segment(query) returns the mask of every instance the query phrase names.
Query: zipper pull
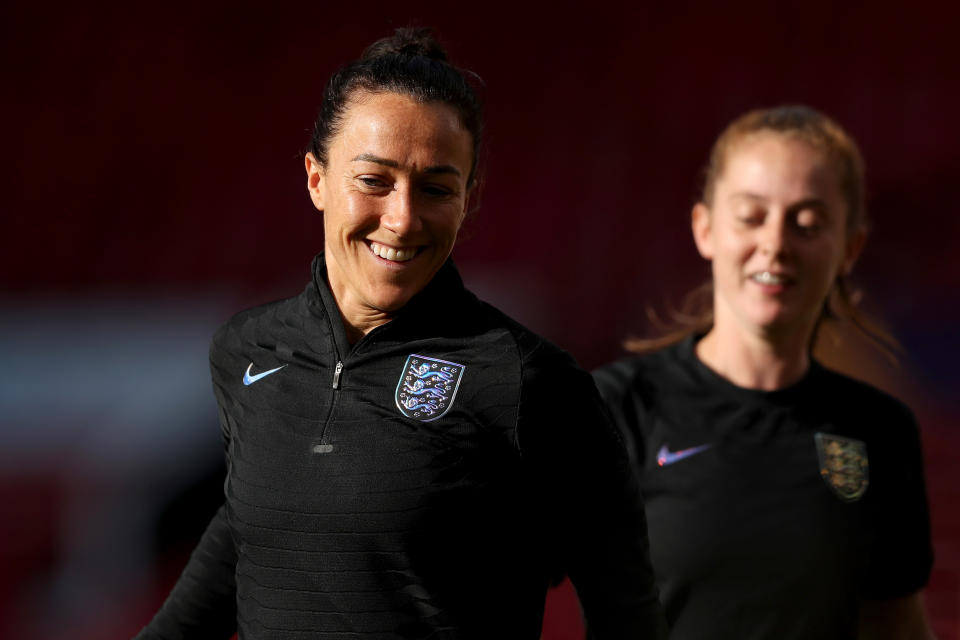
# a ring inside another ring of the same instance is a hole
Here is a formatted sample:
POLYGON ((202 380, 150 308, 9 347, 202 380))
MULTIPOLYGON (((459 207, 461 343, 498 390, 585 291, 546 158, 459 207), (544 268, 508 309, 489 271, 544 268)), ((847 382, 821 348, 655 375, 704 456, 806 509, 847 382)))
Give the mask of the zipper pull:
POLYGON ((334 371, 332 389, 339 389, 339 382, 341 373, 343 369, 343 362, 338 360, 335 367, 334 371))

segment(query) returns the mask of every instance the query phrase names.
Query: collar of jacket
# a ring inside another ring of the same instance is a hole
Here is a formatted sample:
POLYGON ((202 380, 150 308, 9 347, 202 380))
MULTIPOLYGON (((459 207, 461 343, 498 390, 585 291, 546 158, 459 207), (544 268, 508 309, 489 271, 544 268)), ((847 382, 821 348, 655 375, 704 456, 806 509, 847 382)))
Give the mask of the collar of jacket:
POLYGON ((355 345, 348 344, 340 312, 328 283, 324 252, 314 256, 311 267, 313 288, 325 315, 330 323, 338 351, 344 355, 350 353, 353 347, 365 342, 376 334, 391 333, 395 330, 403 328, 410 329, 412 323, 422 331, 432 332, 449 323, 449 317, 460 315, 453 313, 476 299, 465 287, 452 258, 448 258, 424 289, 418 293, 387 323, 376 328, 355 345))

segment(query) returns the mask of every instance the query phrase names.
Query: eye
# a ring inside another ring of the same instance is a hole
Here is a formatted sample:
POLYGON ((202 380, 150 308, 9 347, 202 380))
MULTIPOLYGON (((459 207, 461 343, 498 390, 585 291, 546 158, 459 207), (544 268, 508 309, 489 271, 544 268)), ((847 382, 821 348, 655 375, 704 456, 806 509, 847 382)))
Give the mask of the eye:
POLYGON ((737 212, 736 219, 740 224, 750 227, 761 225, 763 223, 765 215, 763 210, 755 207, 747 207, 737 212))
POLYGON ((427 195, 436 198, 442 198, 451 196, 454 194, 454 190, 442 184, 429 183, 421 186, 421 191, 427 195))
POLYGON ((372 188, 385 187, 386 183, 379 178, 371 176, 361 176, 356 179, 364 186, 372 188))
POLYGON ((816 210, 812 208, 798 210, 793 218, 794 226, 805 235, 813 235, 819 232, 823 225, 822 215, 816 210))

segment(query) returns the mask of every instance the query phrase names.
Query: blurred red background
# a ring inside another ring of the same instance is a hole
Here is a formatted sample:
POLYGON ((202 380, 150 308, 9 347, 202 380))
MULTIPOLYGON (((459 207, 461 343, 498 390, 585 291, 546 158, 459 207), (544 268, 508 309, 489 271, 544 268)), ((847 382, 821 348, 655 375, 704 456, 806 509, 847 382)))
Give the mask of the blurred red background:
MULTIPOLYGON (((468 284, 482 296, 571 351, 588 368, 620 355, 622 338, 646 331, 645 308, 677 300, 708 273, 692 246, 687 223, 710 142, 728 121, 751 107, 806 102, 838 118, 860 143, 866 159, 874 231, 855 274, 866 302, 900 337, 908 353, 896 367, 856 340, 820 351, 824 359, 890 390, 913 405, 923 425, 937 559, 926 601, 940 639, 960 638, 960 474, 957 421, 960 231, 955 187, 960 171, 960 9, 914 3, 896 10, 873 3, 615 3, 571 5, 293 2, 271 7, 261 3, 125 4, 117 6, 8 2, 0 7, 4 161, 0 252, 0 507, 5 515, 0 544, 0 638, 128 638, 150 617, 175 578, 219 496, 221 454, 206 364, 206 343, 215 327, 237 309, 300 292, 312 257, 322 246, 321 219, 306 198, 302 154, 326 77, 373 40, 409 23, 435 26, 454 60, 483 77, 489 131, 479 209, 453 254, 468 284)), ((576 638, 578 624, 575 598, 567 587, 551 597, 544 639, 576 638)))

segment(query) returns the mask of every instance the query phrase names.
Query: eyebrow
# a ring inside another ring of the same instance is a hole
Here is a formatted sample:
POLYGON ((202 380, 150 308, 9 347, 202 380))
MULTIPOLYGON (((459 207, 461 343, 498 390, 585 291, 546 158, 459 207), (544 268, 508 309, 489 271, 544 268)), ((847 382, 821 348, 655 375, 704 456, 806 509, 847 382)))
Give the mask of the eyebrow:
POLYGON ((736 192, 730 195, 730 199, 738 199, 761 202, 766 201, 765 197, 755 193, 743 191, 744 192, 736 192))
MULTIPOLYGON (((811 207, 822 209, 827 208, 827 202, 820 198, 812 197, 803 199, 790 205, 789 209, 793 210, 811 207)), ((761 202, 766 201, 766 197, 750 192, 738 192, 730 195, 733 199, 745 199, 750 201, 761 202)))
MULTIPOLYGON (((355 161, 370 162, 393 168, 399 168, 399 163, 396 161, 380 157, 367 153, 363 153, 354 157, 351 161, 355 161)), ((452 165, 446 164, 432 166, 425 168, 421 173, 432 174, 453 174, 458 176, 462 175, 460 170, 452 165)))

